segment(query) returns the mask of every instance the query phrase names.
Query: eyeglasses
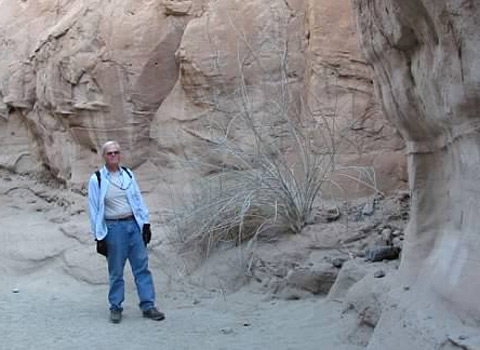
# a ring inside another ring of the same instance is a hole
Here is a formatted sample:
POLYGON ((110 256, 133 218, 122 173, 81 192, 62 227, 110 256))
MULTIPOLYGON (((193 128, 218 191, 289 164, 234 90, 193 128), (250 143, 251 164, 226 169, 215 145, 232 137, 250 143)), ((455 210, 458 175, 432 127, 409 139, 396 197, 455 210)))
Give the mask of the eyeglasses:
POLYGON ((111 152, 106 152, 106 155, 111 156, 120 154, 120 151, 109 151, 111 152))

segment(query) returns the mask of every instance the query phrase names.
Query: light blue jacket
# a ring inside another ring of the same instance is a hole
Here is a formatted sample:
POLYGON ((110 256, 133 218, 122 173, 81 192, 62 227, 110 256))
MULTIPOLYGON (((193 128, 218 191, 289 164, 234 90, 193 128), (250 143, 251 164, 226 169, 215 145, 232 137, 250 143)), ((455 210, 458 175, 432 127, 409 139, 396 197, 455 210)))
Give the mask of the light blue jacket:
MULTIPOLYGON (((97 177, 94 172, 89 179, 88 188, 89 216, 91 227, 91 233, 96 240, 103 240, 107 234, 107 228, 105 218, 105 199, 107 191, 110 185, 110 173, 104 165, 100 170, 101 180, 101 187, 99 188, 97 177)), ((132 171, 128 168, 129 175, 124 169, 120 168, 120 174, 122 181, 126 188, 126 195, 136 221, 141 230, 144 224, 149 222, 149 213, 148 209, 145 205, 139 188, 132 171)))

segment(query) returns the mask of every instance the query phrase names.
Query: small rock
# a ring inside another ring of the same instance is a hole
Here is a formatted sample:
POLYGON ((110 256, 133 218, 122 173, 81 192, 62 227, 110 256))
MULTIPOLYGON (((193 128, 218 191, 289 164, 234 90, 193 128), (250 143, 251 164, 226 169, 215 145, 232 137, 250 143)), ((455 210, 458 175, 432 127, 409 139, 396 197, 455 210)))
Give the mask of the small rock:
POLYGON ((372 262, 397 259, 399 255, 400 251, 400 248, 391 246, 376 246, 367 250, 365 253, 366 259, 372 261, 372 262))
POLYGON ((382 270, 377 270, 376 272, 375 270, 374 277, 377 278, 381 278, 385 277, 385 272, 382 270))
POLYGON ((388 228, 386 228, 382 230, 381 235, 384 241, 388 243, 390 243, 392 240, 392 230, 388 228))
POLYGON ((221 333, 226 334, 226 335, 231 334, 233 333, 233 329, 229 327, 224 327, 226 328, 222 328, 221 331, 220 329, 221 333))
POLYGON ((322 209, 317 215, 316 220, 323 223, 327 223, 331 222, 336 221, 340 218, 340 212, 338 208, 339 207, 334 206, 322 209))
POLYGON ((365 264, 359 264, 358 261, 352 260, 347 260, 343 265, 339 272, 334 284, 330 290, 327 297, 330 300, 339 301, 343 301, 346 297, 348 292, 352 286, 362 279, 367 273, 367 269, 365 264))
POLYGON ((394 230, 392 233, 392 234, 394 237, 398 237, 398 236, 402 235, 402 231, 398 230, 394 230))
POLYGON ((170 16, 170 15, 177 16, 183 16, 187 15, 190 10, 192 6, 192 1, 188 0, 184 1, 179 1, 181 2, 173 1, 166 1, 165 4, 165 15, 170 16))
POLYGON ((358 316, 361 323, 369 326, 373 328, 375 328, 375 327, 378 322, 381 313, 378 307, 374 306, 370 307, 371 306, 368 306, 359 311, 358 316))
POLYGON ((333 266, 337 268, 341 268, 347 259, 346 258, 342 258, 338 257, 333 259, 332 260, 331 262, 333 266))
POLYGON ((332 267, 330 264, 324 263, 325 264, 320 264, 314 268, 301 268, 290 271, 286 278, 287 284, 298 289, 307 291, 314 294, 327 294, 336 279, 338 274, 338 270, 332 267))
POLYGON ((21 291, 17 288, 13 288, 12 291, 12 293, 18 293, 21 291))
POLYGON ((403 285, 403 290, 407 291, 410 290, 410 286, 406 285, 404 287, 403 285))
POLYGON ((449 335, 448 338, 449 342, 453 344, 456 348, 470 350, 479 349, 480 347, 480 337, 477 335, 473 336, 464 334, 460 334, 458 335, 449 335))
POLYGON ((398 194, 398 199, 401 201, 406 201, 410 200, 410 193, 411 192, 403 190, 405 191, 399 191, 398 194))
POLYGON ((373 246, 389 246, 391 245, 389 240, 384 239, 380 232, 377 238, 376 236, 374 240, 373 246))
POLYGON ((374 201, 372 201, 365 204, 362 209, 362 215, 366 216, 370 216, 373 215, 374 211, 374 201))
POLYGON ((300 300, 310 298, 314 295, 311 292, 290 286, 287 286, 279 292, 276 296, 280 299, 292 301, 295 300, 300 300))
POLYGON ((354 256, 361 258, 364 258, 365 256, 365 252, 361 251, 356 251, 354 254, 354 256))
POLYGON ((403 248, 403 240, 399 237, 394 237, 392 241, 392 244, 393 246, 398 248, 401 249, 403 248))
POLYGON ((194 299, 192 303, 194 304, 192 305, 196 305, 200 303, 200 300, 198 299, 194 299))
POLYGON ((273 272, 276 277, 283 278, 288 274, 288 270, 287 268, 283 266, 284 267, 279 267, 274 270, 274 272, 273 272))

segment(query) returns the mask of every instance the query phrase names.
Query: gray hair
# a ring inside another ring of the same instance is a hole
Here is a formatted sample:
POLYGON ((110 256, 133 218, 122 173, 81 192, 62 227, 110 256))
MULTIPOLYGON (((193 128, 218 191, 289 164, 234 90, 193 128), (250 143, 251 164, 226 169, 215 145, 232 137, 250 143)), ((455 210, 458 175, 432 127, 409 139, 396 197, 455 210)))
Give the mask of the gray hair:
POLYGON ((120 152, 120 146, 118 142, 116 141, 111 140, 104 143, 101 149, 102 151, 102 155, 105 155, 106 149, 111 146, 116 146, 120 152))

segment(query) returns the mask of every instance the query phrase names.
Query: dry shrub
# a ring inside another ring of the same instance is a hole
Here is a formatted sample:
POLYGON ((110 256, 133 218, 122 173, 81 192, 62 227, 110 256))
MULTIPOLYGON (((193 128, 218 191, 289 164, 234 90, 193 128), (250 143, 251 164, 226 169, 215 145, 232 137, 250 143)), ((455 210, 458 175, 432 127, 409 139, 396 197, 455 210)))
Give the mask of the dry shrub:
MULTIPOLYGON (((314 215, 314 204, 324 184, 330 181, 330 176, 335 164, 335 154, 340 142, 348 141, 336 126, 335 117, 336 104, 325 113, 317 107, 313 112, 303 98, 289 90, 286 43, 278 47, 279 71, 261 86, 249 86, 245 77, 246 61, 238 51, 238 86, 228 99, 212 94, 211 114, 222 115, 223 124, 217 119, 208 126, 210 138, 198 135, 203 159, 190 160, 184 163, 198 168, 201 174, 209 173, 192 184, 192 191, 190 199, 181 210, 176 209, 175 230, 184 250, 197 250, 204 256, 208 256, 212 249, 224 242, 240 244, 248 240, 254 241, 271 232, 290 232, 298 235, 307 224, 312 222, 314 215), (258 103, 256 94, 271 97, 267 103, 258 103), (219 105, 224 100, 228 100, 228 105, 219 105)), ((257 62, 258 52, 253 52, 243 33, 238 33, 239 41, 244 43, 250 59, 248 67, 257 62)), ((195 131, 188 131, 192 136, 196 136, 195 131)), ((315 100, 310 95, 308 100, 315 100)))
POLYGON ((256 122, 254 115, 243 109, 243 113, 237 114, 235 128, 238 133, 250 136, 247 145, 229 137, 227 133, 204 144, 206 159, 223 159, 221 164, 197 161, 188 164, 210 170, 210 175, 202 178, 193 184, 190 204, 184 206, 182 211, 177 210, 176 229, 180 234, 185 250, 198 249, 203 255, 207 255, 221 242, 240 244, 247 240, 260 238, 266 232, 284 232, 299 233, 313 218, 314 202, 331 171, 334 157, 332 148, 325 148, 320 151, 318 146, 314 147, 312 139, 305 137, 298 125, 287 119, 286 115, 282 113, 271 115, 261 123, 256 122), (214 154, 210 157, 206 154, 214 154))

